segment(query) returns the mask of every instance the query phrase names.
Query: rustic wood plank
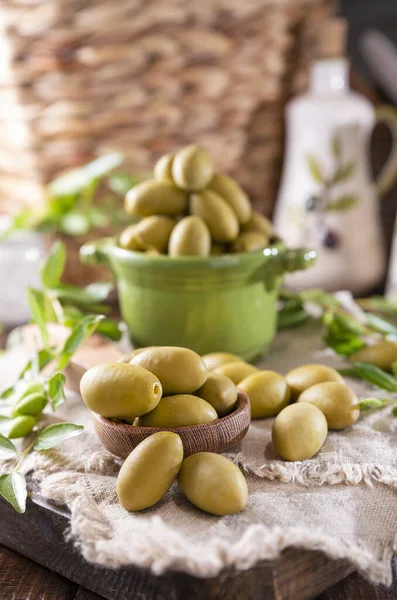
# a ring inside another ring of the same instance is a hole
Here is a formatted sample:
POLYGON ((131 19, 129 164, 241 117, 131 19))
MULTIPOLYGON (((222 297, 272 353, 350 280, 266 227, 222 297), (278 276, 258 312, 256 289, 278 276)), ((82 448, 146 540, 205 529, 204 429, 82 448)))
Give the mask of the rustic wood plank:
MULTIPOLYGON (((8 548, 0 547, 0 600, 74 600, 78 589, 78 586, 72 582, 16 553, 8 548)), ((99 600, 92 598, 81 596, 81 600, 99 600)))
POLYGON ((80 587, 77 592, 76 597, 72 600, 103 600, 103 597, 101 597, 94 593, 84 588, 80 587))
POLYGON ((360 574, 356 572, 352 574, 344 580, 320 595, 316 600, 395 600, 397 597, 397 558, 393 559, 393 585, 389 588, 382 586, 378 586, 364 579, 360 574))
POLYGON ((69 540, 65 542, 64 533, 69 523, 67 514, 29 500, 26 513, 19 516, 6 501, 0 499, 0 542, 80 585, 110 600, 135 598, 134 600, 215 600, 302 600, 317 594, 333 585, 353 570, 341 561, 331 561, 320 553, 289 549, 276 561, 262 561, 247 571, 225 570, 218 578, 201 579, 182 573, 171 572, 159 577, 154 576, 150 571, 132 567, 115 570, 101 568, 87 563, 69 540))

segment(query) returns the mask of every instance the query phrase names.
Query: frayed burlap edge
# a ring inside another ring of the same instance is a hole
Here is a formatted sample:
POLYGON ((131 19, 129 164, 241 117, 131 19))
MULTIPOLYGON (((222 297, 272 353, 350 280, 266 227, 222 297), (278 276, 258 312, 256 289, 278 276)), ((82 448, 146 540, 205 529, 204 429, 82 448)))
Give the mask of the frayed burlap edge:
MULTIPOLYGON (((370 552, 359 545, 326 535, 322 532, 300 527, 281 528, 277 526, 269 528, 261 524, 250 525, 238 542, 232 544, 221 540, 193 543, 170 527, 158 516, 149 517, 144 523, 136 523, 134 537, 118 532, 116 536, 103 513, 90 492, 88 473, 115 475, 121 462, 107 452, 96 452, 85 461, 58 451, 51 451, 44 453, 35 453, 28 468, 34 470, 34 478, 40 482, 43 497, 55 503, 67 506, 71 514, 68 537, 73 540, 87 561, 106 567, 117 568, 130 565, 149 568, 157 575, 171 569, 183 571, 198 577, 213 577, 228 566, 246 570, 261 560, 274 560, 286 547, 296 547, 323 552, 332 559, 344 559, 374 582, 390 585, 392 581, 391 562, 393 551, 397 551, 397 537, 392 546, 385 547, 380 543, 370 552)), ((245 471, 262 478, 317 486, 343 484, 355 485, 380 483, 397 489, 397 468, 372 465, 347 464, 334 466, 302 463, 287 463, 256 465, 248 463, 242 455, 231 457, 245 471)))

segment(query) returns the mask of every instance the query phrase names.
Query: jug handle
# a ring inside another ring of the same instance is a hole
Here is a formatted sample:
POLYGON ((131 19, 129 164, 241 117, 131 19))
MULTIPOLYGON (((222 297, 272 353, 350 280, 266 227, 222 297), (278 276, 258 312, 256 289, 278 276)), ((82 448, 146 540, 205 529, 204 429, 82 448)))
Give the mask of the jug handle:
POLYGON ((397 179, 397 109, 387 105, 382 105, 376 109, 376 123, 385 123, 390 129, 392 136, 392 148, 388 158, 381 170, 376 181, 376 186, 380 196, 384 195, 394 184, 397 179))
POLYGON ((106 238, 88 242, 80 247, 79 253, 81 262, 85 264, 92 265, 108 264, 108 256, 105 248, 108 242, 109 244, 109 238, 106 238))

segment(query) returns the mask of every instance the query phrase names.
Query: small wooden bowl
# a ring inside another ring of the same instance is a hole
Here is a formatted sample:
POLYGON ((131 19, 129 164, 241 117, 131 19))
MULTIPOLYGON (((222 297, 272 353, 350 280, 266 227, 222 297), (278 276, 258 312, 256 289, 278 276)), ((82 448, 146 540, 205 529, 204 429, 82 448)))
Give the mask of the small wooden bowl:
MULTIPOLYGON (((181 437, 183 444, 185 457, 198 452, 210 452, 221 453, 235 446, 245 435, 250 424, 250 404, 246 394, 239 391, 236 407, 233 412, 215 421, 200 425, 166 429, 176 433, 181 437)), ((93 413, 94 427, 97 435, 107 450, 122 458, 126 458, 137 445, 146 438, 155 433, 165 429, 152 427, 141 427, 114 421, 93 413)))

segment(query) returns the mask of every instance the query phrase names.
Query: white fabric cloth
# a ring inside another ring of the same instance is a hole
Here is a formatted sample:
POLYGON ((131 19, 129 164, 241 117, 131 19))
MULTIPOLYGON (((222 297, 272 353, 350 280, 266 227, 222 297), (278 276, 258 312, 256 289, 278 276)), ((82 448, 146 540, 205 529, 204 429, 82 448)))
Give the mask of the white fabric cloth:
MULTIPOLYGON (((391 558, 397 547, 397 419, 392 414, 390 406, 363 414, 358 423, 343 432, 331 432, 318 455, 304 462, 289 463, 279 459, 271 445, 272 419, 253 422, 244 440, 228 455, 245 471, 249 488, 248 507, 239 514, 220 518, 203 513, 190 504, 174 483, 170 491, 158 505, 141 513, 128 513, 118 504, 115 489, 116 476, 122 461, 108 453, 96 438, 91 425, 89 413, 77 395, 70 396, 59 412, 60 417, 86 425, 86 433, 56 449, 33 454, 24 467, 32 470, 45 499, 67 506, 71 513, 70 534, 88 561, 106 566, 117 567, 132 564, 151 568, 157 574, 169 569, 179 569, 197 576, 215 576, 222 568, 232 565, 245 570, 261 559, 274 559, 287 545, 322 550, 331 558, 345 558, 374 582, 391 583, 391 558)), ((260 366, 285 373, 292 367, 311 362, 341 366, 341 361, 321 348, 318 329, 312 324, 279 334, 268 356, 259 361, 260 366)), ((351 381, 352 385, 361 396, 385 396, 380 390, 375 391, 351 381)), ((2 359, 3 366, 16 363, 14 351, 2 359)), ((3 374, 11 371, 0 367, 3 374)))

